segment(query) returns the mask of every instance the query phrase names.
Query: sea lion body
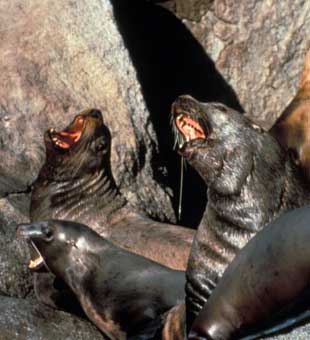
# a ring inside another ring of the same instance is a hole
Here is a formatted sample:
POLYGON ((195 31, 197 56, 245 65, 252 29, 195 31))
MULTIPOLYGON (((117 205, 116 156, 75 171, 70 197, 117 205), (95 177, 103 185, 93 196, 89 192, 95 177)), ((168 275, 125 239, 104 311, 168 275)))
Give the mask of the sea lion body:
POLYGON ((291 102, 276 121, 270 130, 271 135, 276 138, 283 148, 291 154, 293 159, 301 169, 309 185, 310 185, 310 49, 306 54, 303 72, 302 72, 298 90, 295 96, 291 102))
POLYGON ((120 340, 137 333, 142 332, 155 322, 160 315, 184 299, 184 294, 185 277, 184 272, 172 270, 148 259, 126 251, 114 245, 100 236, 87 226, 74 222, 54 220, 50 220, 19 226, 17 234, 30 240, 42 257, 49 270, 66 283, 77 297, 85 313, 109 339, 115 339, 120 340))
POLYGON ((310 279, 310 230, 309 226, 310 220, 310 205, 284 214, 260 231, 240 252, 228 267, 220 281, 193 324, 189 339, 200 339, 227 340, 235 336, 243 330, 264 321, 269 321, 275 313, 280 311, 306 292, 310 293, 309 289, 310 279))
POLYGON ((296 166, 287 154, 270 134, 251 123, 245 116, 219 103, 201 103, 188 96, 181 96, 174 103, 172 111, 180 147, 179 152, 200 174, 208 186, 208 199, 207 210, 195 236, 189 259, 186 275, 186 317, 188 331, 193 321, 207 300, 227 266, 235 256, 256 233, 280 214, 288 210, 305 205, 310 201, 309 193, 305 186, 301 175, 296 166))
POLYGON ((51 219, 61 219, 75 221, 89 225, 102 236, 109 239, 125 249, 149 258, 174 269, 185 270, 192 242, 194 231, 183 227, 154 221, 136 211, 119 192, 113 177, 110 164, 110 155, 111 137, 108 128, 104 125, 100 111, 92 109, 77 115, 72 123, 64 130, 58 133, 53 128, 45 133, 46 161, 39 173, 32 192, 30 213, 32 221, 51 219))

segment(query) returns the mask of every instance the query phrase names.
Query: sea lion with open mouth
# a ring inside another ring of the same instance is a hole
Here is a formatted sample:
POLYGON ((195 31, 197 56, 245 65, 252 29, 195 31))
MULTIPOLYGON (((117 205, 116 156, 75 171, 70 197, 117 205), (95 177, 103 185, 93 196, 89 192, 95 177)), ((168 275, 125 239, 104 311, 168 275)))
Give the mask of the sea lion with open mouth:
POLYGON ((172 106, 173 121, 179 147, 179 153, 197 170, 208 186, 208 199, 207 210, 195 236, 189 259, 187 271, 186 296, 186 316, 187 330, 189 330, 193 321, 207 300, 227 266, 244 245, 261 229, 280 214, 288 210, 305 205, 310 201, 309 191, 305 188, 303 179, 295 164, 272 136, 250 122, 245 116, 222 104, 216 103, 201 103, 189 96, 180 96, 172 106))
MULTIPOLYGON (((104 125, 101 112, 94 109, 90 109, 79 114, 67 128, 58 133, 53 128, 45 133, 46 160, 34 184, 31 201, 31 220, 59 219, 70 220, 90 225, 102 236, 128 250, 151 259, 174 269, 185 270, 193 236, 194 231, 183 227, 157 222, 150 219, 134 210, 118 190, 113 177, 110 164, 111 137, 108 128, 104 125)), ((37 263, 32 262, 32 267, 36 267, 37 263)))
POLYGON ((271 135, 275 137, 284 149, 291 154, 292 158, 301 169, 305 178, 310 186, 310 48, 306 55, 304 65, 300 80, 298 91, 292 101, 276 121, 272 128, 270 130, 271 135))
POLYGON ((282 215, 255 235, 241 251, 227 268, 217 286, 194 322, 188 338, 192 340, 207 339, 213 340, 244 339, 249 340, 272 334, 298 323, 305 319, 309 319, 310 275, 310 230, 309 226, 310 220, 310 207, 306 206, 289 212, 282 215))
POLYGON ((184 299, 185 274, 181 271, 176 271, 140 256, 121 249, 99 235, 87 226, 75 222, 56 220, 49 220, 20 225, 17 230, 17 235, 28 240, 43 259, 48 269, 67 284, 74 293, 88 318, 99 328, 108 339, 121 340, 131 336, 135 339, 150 339, 161 323, 160 315, 184 299))
MULTIPOLYGON (((95 109, 91 109, 83 112, 75 117, 72 123, 65 129, 59 133, 52 129, 45 132, 46 160, 34 185, 32 193, 30 214, 32 221, 54 218, 75 221, 89 225, 102 236, 125 249, 151 259, 174 269, 185 270, 194 232, 195 231, 178 226, 156 222, 136 212, 119 192, 113 177, 110 164, 111 136, 103 121, 101 112, 95 109)), ((59 279, 41 269, 42 260, 31 247, 31 259, 29 267, 34 270, 34 287, 37 298, 42 302, 54 308, 62 309, 80 314, 79 307, 67 286, 59 279)))

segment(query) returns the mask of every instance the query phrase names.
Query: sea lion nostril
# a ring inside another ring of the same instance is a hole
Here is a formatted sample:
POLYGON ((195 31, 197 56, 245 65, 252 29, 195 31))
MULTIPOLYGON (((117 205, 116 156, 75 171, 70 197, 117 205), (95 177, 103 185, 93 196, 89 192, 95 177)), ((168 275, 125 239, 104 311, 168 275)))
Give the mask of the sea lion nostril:
POLYGON ((97 110, 98 109, 93 109, 90 114, 91 117, 96 118, 98 119, 102 117, 101 111, 97 110))

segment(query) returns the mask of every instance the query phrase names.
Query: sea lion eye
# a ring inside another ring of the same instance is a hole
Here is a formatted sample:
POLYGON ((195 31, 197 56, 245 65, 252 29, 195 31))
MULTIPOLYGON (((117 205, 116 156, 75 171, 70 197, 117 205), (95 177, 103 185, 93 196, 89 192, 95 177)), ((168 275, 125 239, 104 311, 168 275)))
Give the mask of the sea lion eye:
POLYGON ((96 151, 100 151, 104 150, 105 146, 105 143, 104 142, 100 142, 100 143, 96 145, 96 151))
POLYGON ((47 227, 42 230, 42 231, 44 235, 44 239, 49 242, 50 241, 53 239, 53 233, 51 229, 47 227))

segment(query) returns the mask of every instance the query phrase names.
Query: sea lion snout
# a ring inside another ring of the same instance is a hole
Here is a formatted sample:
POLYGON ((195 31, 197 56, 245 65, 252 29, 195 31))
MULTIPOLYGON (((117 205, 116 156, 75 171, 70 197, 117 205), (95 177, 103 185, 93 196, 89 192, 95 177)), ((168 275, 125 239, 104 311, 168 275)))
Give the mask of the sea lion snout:
POLYGON ((41 222, 29 224, 22 224, 18 225, 16 232, 17 237, 21 238, 30 239, 44 239, 44 240, 49 242, 51 241, 53 237, 53 233, 47 222, 43 221, 45 222, 41 222))

